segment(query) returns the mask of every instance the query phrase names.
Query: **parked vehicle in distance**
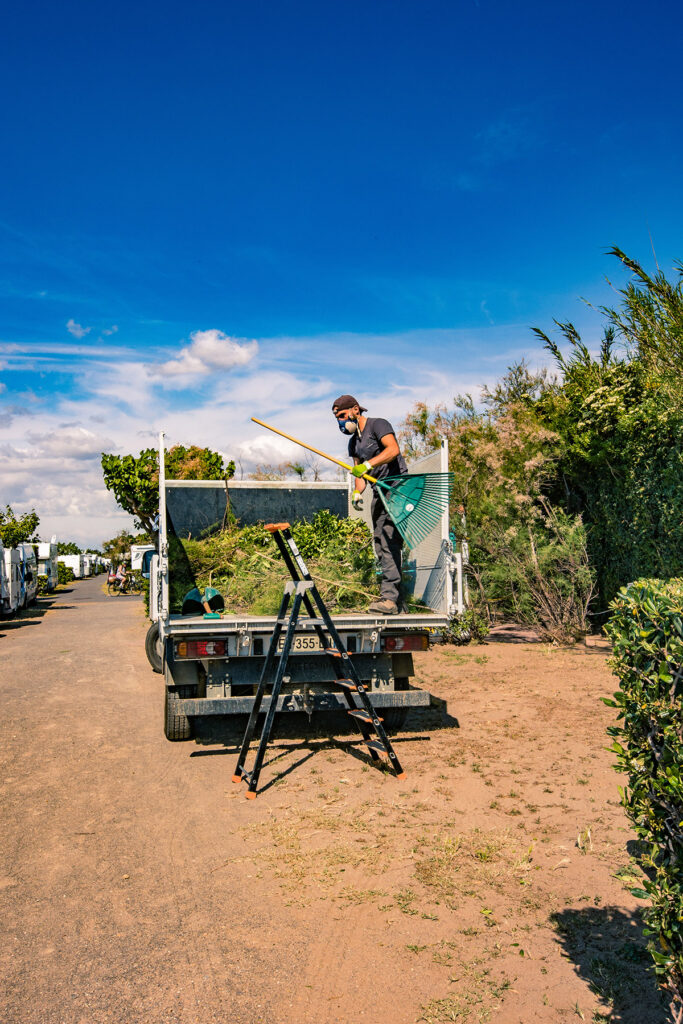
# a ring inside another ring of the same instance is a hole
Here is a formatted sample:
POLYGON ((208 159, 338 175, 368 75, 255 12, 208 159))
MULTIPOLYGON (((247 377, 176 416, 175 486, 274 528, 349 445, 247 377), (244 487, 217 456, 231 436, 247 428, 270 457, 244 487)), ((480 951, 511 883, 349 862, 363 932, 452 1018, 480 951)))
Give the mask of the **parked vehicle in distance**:
POLYGON ((4 546, 0 540, 0 615, 3 616, 10 614, 10 592, 8 576, 5 565, 4 546))
POLYGON ((11 615, 34 603, 37 597, 38 589, 38 572, 37 559, 32 545, 28 543, 22 543, 15 548, 7 549, 2 549, 2 569, 0 582, 2 593, 2 615, 11 615))
POLYGON ((3 553, 3 557, 7 588, 3 611, 7 615, 12 615, 23 606, 23 595, 21 573, 21 557, 17 549, 11 548, 6 548, 3 553))
POLYGON ((81 578, 85 575, 84 568, 84 555, 82 554, 60 555, 58 557, 58 561, 71 568, 76 578, 81 578))
POLYGON ((41 542, 33 547, 37 548, 38 574, 47 576, 47 591, 50 592, 56 588, 58 580, 57 570, 58 556, 58 547, 55 536, 50 542, 41 542))
POLYGON ((139 544, 137 545, 132 545, 130 551, 130 559, 131 569, 140 572, 143 570, 144 557, 147 552, 156 553, 156 546, 152 544, 139 544))
POLYGON ((21 581, 23 592, 23 603, 19 606, 24 607, 34 604, 37 598, 38 590, 38 566, 36 554, 33 545, 29 543, 21 543, 17 547, 20 557, 20 565, 21 581))

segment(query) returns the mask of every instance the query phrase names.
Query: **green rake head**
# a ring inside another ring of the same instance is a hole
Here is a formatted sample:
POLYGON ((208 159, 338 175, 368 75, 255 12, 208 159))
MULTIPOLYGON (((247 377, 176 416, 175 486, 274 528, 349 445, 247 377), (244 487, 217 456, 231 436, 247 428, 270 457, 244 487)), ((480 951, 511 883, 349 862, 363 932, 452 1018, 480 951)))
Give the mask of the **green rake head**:
POLYGON ((387 477, 377 481, 376 488, 388 513, 409 547, 414 548, 432 532, 439 522, 448 504, 453 485, 453 473, 431 473, 387 477))

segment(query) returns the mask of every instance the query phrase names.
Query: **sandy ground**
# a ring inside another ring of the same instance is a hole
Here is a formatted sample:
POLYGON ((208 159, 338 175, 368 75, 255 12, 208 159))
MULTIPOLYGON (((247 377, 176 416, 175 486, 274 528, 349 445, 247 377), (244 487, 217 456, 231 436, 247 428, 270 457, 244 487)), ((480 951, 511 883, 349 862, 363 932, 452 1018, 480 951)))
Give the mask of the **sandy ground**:
POLYGON ((605 734, 612 712, 599 701, 615 689, 601 641, 562 652, 506 632, 494 643, 464 648, 442 647, 420 657, 419 679, 443 704, 413 713, 395 744, 409 776, 402 783, 370 766, 354 735, 333 722, 292 716, 279 731, 261 777, 265 792, 251 802, 230 781, 240 729, 217 724, 197 742, 169 744, 162 733, 162 682, 148 667, 143 648, 146 620, 136 598, 106 598, 100 581, 91 579, 44 600, 32 616, 0 624, 0 685, 2 696, 0 902, 0 1021, 15 1024, 211 1024, 315 1024, 482 1022, 618 1021, 633 1024, 665 1022, 640 930, 639 902, 628 893, 640 876, 632 834, 623 815, 605 734))

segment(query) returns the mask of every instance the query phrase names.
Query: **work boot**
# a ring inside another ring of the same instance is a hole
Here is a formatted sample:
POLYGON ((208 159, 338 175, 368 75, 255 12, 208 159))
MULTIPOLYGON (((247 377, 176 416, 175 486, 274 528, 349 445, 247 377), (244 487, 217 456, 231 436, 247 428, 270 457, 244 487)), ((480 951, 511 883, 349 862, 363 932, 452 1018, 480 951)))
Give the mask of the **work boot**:
POLYGON ((374 601, 369 607, 369 612, 377 612, 388 615, 398 614, 398 606, 394 601, 385 598, 374 601))

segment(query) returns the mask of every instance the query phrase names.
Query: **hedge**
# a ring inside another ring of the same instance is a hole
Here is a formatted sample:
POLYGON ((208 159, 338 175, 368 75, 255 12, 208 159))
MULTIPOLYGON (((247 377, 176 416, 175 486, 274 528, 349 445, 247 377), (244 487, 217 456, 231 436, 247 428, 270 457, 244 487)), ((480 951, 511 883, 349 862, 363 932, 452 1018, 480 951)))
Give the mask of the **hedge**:
POLYGON ((72 569, 68 566, 61 562, 57 562, 58 579, 58 583, 63 585, 75 580, 75 575, 72 569))
POLYGON ((651 900, 645 914, 650 949, 660 985, 669 994, 674 1020, 683 1020, 683 718, 681 700, 683 696, 683 580, 641 579, 621 590, 611 606, 613 613, 606 630, 613 643, 613 666, 620 680, 620 690, 604 703, 618 709, 618 725, 609 728, 618 769, 628 775, 628 786, 622 792, 622 801, 639 837, 648 847, 642 862, 647 875, 642 887, 632 890, 635 896, 651 900))

